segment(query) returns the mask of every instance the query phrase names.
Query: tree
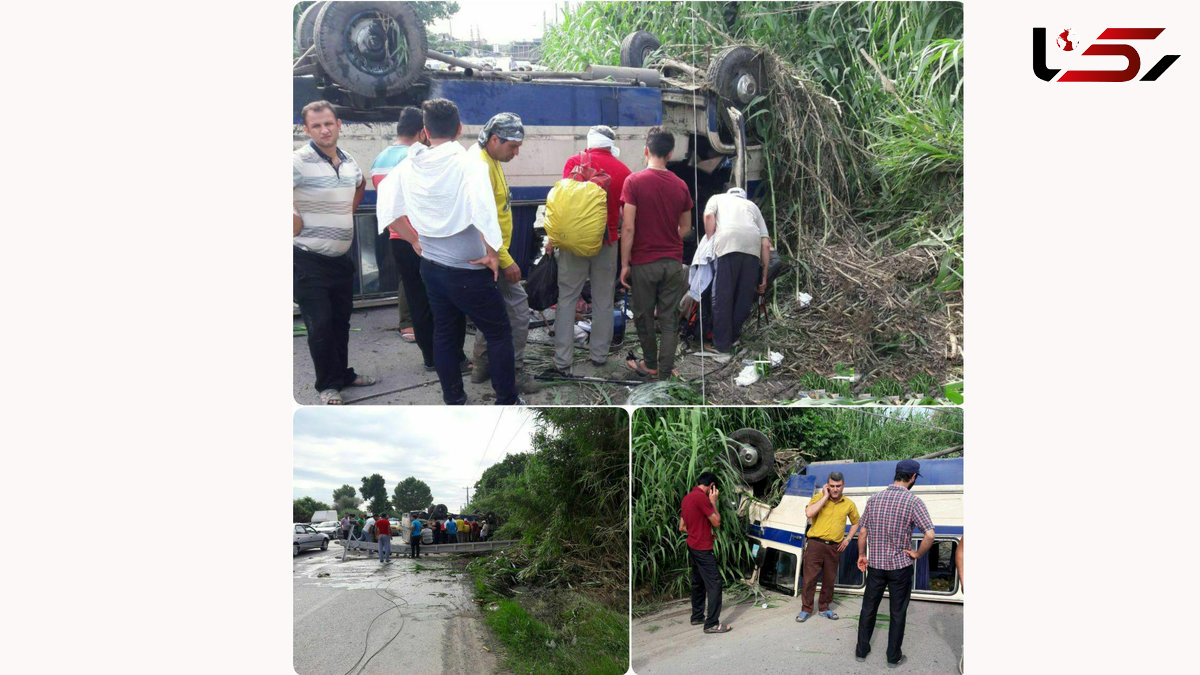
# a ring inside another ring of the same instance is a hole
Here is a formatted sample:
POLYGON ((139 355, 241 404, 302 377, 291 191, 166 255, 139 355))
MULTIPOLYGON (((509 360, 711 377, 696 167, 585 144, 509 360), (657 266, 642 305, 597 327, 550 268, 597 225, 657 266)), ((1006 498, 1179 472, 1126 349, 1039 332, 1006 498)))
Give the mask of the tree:
POLYGON ((351 486, 347 484, 343 484, 342 486, 334 490, 332 494, 333 500, 336 501, 340 498, 345 496, 346 497, 355 498, 356 494, 356 490, 351 486))
POLYGON ((375 514, 381 513, 389 509, 389 503, 384 479, 380 474, 374 473, 369 477, 362 477, 362 485, 359 490, 364 500, 369 502, 368 510, 375 514))
POLYGON ((350 485, 344 484, 333 491, 333 497, 334 507, 341 513, 358 508, 359 501, 356 490, 350 485))
POLYGON ((414 477, 410 476, 395 486, 392 502, 398 512, 403 513, 411 511, 427 511, 433 500, 432 492, 426 483, 414 477))
POLYGON ((307 496, 293 501, 293 522, 298 523, 309 523, 313 514, 317 511, 330 509, 329 505, 307 496))

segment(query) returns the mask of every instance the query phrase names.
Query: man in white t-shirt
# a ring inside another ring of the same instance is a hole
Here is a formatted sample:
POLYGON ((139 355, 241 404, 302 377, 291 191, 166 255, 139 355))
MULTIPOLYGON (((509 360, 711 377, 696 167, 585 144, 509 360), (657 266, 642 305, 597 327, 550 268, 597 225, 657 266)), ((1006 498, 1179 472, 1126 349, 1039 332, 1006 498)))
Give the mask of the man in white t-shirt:
POLYGON ((730 353, 734 342, 740 337, 741 326, 751 314, 755 296, 765 293, 771 244, 765 221, 758 207, 747 198, 744 190, 736 187, 723 194, 715 195, 709 199, 704 212, 705 233, 712 241, 717 261, 713 295, 713 347, 719 352, 730 353))
POLYGON ((366 522, 364 526, 364 533, 366 541, 375 542, 376 540, 373 530, 375 523, 375 517, 372 515, 366 522))

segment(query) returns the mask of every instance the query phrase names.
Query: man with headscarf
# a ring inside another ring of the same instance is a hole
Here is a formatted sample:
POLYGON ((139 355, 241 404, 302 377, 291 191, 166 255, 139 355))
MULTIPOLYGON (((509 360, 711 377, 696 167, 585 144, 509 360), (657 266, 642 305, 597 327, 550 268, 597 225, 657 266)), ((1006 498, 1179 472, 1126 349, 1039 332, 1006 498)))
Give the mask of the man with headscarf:
POLYGON ((400 185, 391 204, 379 207, 378 215, 386 223, 400 218, 399 234, 420 249, 421 272, 434 318, 434 364, 441 384, 444 403, 452 405, 466 405, 467 397, 462 381, 458 337, 468 316, 486 337, 492 380, 497 405, 521 404, 514 381, 512 332, 497 282, 499 275, 498 249, 504 247, 486 166, 455 141, 462 129, 457 106, 447 99, 430 99, 422 104, 424 128, 431 145, 413 145, 408 155, 396 168, 400 185))
POLYGON ((735 187, 722 194, 713 195, 707 202, 704 213, 705 234, 712 242, 716 265, 712 302, 713 312, 713 347, 722 354, 729 354, 735 341, 739 339, 742 325, 751 313, 755 297, 765 292, 771 244, 765 221, 758 207, 748 199, 745 190, 735 187))
MULTIPOLYGON (((619 149, 615 144, 615 132, 608 126, 598 125, 591 128, 587 135, 587 150, 568 159, 563 170, 563 178, 569 177, 575 166, 586 164, 606 173, 610 178, 607 194, 607 219, 603 244, 599 253, 591 257, 583 257, 563 249, 558 251, 558 308, 555 320, 555 344, 554 369, 563 374, 570 374, 573 359, 575 308, 585 283, 590 280, 592 303, 592 319, 589 343, 589 360, 594 367, 601 368, 606 364, 613 333, 613 303, 620 248, 618 242, 621 207, 621 193, 631 169, 618 159, 619 149)), ((553 241, 546 242, 547 255, 553 250, 553 241)))
MULTIPOLYGON (((527 340, 530 313, 527 294, 521 283, 522 271, 509 253, 513 224, 509 186, 501 164, 509 162, 517 156, 524 139, 524 128, 521 118, 513 113, 498 113, 487 122, 478 136, 478 155, 487 168, 503 244, 496 251, 499 257, 500 276, 497 282, 511 328, 517 391, 524 394, 533 393, 542 389, 524 369, 524 353, 527 340)), ((474 367, 471 376, 472 383, 482 383, 491 377, 486 336, 480 331, 476 337, 473 353, 474 367)))

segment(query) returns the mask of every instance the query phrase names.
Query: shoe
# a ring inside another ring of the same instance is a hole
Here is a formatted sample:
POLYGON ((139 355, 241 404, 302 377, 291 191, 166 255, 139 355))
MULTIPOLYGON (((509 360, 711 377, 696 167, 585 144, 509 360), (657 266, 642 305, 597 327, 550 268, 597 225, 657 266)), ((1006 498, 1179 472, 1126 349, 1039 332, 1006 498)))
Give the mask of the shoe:
POLYGON ((859 662, 865 662, 866 658, 869 654, 870 653, 870 649, 868 649, 867 653, 861 656, 860 656, 856 654, 855 656, 855 660, 859 662))
POLYGON ((479 358, 475 364, 470 376, 471 383, 479 384, 485 382, 490 379, 489 365, 486 358, 479 358))
POLYGON ((900 666, 905 663, 907 659, 906 655, 902 654, 899 660, 895 662, 888 662, 887 665, 888 668, 896 668, 900 666))

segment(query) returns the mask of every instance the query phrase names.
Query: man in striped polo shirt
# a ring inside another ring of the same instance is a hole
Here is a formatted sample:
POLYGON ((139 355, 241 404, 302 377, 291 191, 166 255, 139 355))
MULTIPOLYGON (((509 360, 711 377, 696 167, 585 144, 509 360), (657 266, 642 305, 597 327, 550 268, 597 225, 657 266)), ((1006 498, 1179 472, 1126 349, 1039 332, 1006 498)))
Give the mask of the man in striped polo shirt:
POLYGON ((868 573, 860 616, 855 654, 857 661, 864 661, 871 649, 870 642, 885 587, 890 596, 890 618, 888 634, 887 659, 888 667, 897 667, 907 660, 901 650, 913 578, 913 562, 925 555, 933 545, 935 534, 932 521, 924 502, 910 492, 919 475, 919 462, 905 459, 897 463, 893 484, 868 500, 859 524, 859 549, 858 569, 868 573), (913 529, 923 532, 923 538, 917 550, 910 549, 913 529))
POLYGON ((354 266, 348 254, 353 238, 353 212, 362 198, 365 185, 363 174, 354 159, 336 147, 341 123, 327 100, 308 103, 301 111, 304 128, 311 141, 293 152, 293 294, 307 328, 309 350, 316 370, 316 386, 323 404, 341 404, 340 389, 347 386, 368 386, 375 383, 374 378, 358 375, 347 363, 354 266))

